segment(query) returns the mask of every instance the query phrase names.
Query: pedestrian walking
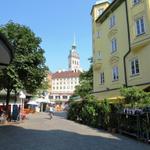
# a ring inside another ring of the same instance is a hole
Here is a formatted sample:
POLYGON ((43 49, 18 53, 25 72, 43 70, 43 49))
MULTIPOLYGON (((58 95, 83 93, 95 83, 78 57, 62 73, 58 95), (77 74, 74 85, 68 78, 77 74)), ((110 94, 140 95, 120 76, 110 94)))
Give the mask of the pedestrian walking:
POLYGON ((50 119, 52 119, 52 117, 54 114, 54 107, 51 105, 50 104, 49 113, 50 119))

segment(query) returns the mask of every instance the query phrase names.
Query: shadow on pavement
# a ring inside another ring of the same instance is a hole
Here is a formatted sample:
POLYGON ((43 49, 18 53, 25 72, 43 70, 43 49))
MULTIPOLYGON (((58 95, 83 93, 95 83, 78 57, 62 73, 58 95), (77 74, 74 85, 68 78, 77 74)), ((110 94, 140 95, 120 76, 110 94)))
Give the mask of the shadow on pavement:
MULTIPOLYGON (((55 117, 56 117, 60 119, 67 119, 67 112, 63 111, 61 112, 54 112, 53 116, 52 114, 52 120, 54 116, 55 117)), ((46 112, 47 116, 45 119, 50 120, 49 114, 50 113, 46 112)))
POLYGON ((149 145, 142 144, 135 141, 132 141, 133 144, 127 142, 119 138, 114 139, 101 137, 99 136, 82 135, 72 132, 65 131, 61 130, 48 130, 50 131, 37 130, 25 129, 21 127, 13 126, 0 126, 0 150, 128 150, 148 150, 150 149, 149 145), (136 144, 136 149, 135 147, 136 144))
POLYGON ((63 112, 55 112, 54 115, 55 116, 59 117, 57 118, 66 119, 67 117, 67 112, 65 111, 61 111, 63 112))

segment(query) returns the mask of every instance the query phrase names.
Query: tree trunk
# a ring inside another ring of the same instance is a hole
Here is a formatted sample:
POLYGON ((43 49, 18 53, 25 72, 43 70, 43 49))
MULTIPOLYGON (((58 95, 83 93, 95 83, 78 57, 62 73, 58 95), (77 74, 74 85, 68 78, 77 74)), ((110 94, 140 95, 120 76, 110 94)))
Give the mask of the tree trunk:
POLYGON ((7 90, 6 103, 6 112, 8 112, 9 108, 10 95, 11 90, 8 88, 7 90))
POLYGON ((17 91, 15 89, 15 98, 14 102, 17 102, 17 91))

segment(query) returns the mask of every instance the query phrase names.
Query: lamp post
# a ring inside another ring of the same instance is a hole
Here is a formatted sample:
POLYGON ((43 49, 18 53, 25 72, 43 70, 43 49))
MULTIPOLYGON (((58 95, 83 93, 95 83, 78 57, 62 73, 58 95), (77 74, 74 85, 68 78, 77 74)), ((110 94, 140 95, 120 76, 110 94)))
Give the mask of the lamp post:
POLYGON ((11 61, 13 57, 13 50, 10 44, 4 35, 0 33, 0 69, 3 68, 5 68, 7 65, 8 67, 8 65, 11 61))
POLYGON ((23 113, 24 107, 24 103, 23 99, 27 98, 26 97, 26 95, 22 92, 24 91, 20 91, 19 93, 19 97, 21 100, 21 108, 23 113))

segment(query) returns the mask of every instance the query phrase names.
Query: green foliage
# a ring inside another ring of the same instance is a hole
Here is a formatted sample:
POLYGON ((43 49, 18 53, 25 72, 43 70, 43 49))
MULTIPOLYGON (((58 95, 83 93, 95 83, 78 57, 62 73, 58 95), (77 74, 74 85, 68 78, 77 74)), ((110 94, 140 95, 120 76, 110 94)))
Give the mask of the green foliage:
POLYGON ((44 51, 40 46, 41 40, 40 38, 35 36, 35 35, 31 30, 30 28, 26 27, 26 26, 11 22, 9 22, 5 25, 0 27, 0 32, 2 32, 8 39, 12 46, 14 50, 14 58, 10 65, 5 69, 1 71, 0 76, 0 87, 4 88, 8 91, 13 91, 11 90, 18 91, 19 89, 23 89, 30 93, 34 93, 37 89, 37 88, 41 86, 43 80, 46 75, 45 73, 47 69, 46 65, 45 67, 45 62, 44 51))
POLYGON ((149 125, 149 117, 149 113, 134 115, 129 115, 123 114, 123 110, 125 106, 126 104, 138 107, 142 105, 142 106, 146 106, 150 105, 150 93, 147 93, 141 90, 134 88, 129 88, 127 89, 122 89, 122 94, 125 98, 125 105, 124 104, 123 102, 115 103, 110 103, 106 98, 102 101, 97 101, 95 97, 91 95, 86 95, 82 101, 75 102, 71 102, 68 113, 68 119, 69 119, 91 126, 96 127, 100 127, 104 129, 110 129, 108 130, 114 129, 111 131, 116 131, 120 129, 133 134, 133 133, 138 136, 140 132, 141 134, 139 135, 143 135, 149 137, 150 130, 149 125))
POLYGON ((80 74, 80 85, 76 86, 76 87, 73 97, 79 96, 83 99, 88 95, 90 94, 93 88, 93 74, 92 65, 91 65, 89 70, 84 72, 80 74))
POLYGON ((70 104, 70 108, 68 112, 68 119, 69 119, 80 122, 84 124, 86 124, 94 127, 98 126, 98 119, 100 118, 98 118, 100 110, 99 104, 97 100, 92 96, 87 96, 85 100, 78 102, 73 102, 70 104))
POLYGON ((85 81, 80 84, 81 85, 76 86, 75 93, 74 91, 75 95, 79 95, 80 97, 84 99, 89 93, 90 95, 91 90, 91 86, 89 82, 87 81, 85 81))
POLYGON ((142 103, 148 105, 150 105, 150 93, 146 93, 145 91, 145 94, 144 94, 142 103))
POLYGON ((80 81, 81 85, 83 81, 83 83, 86 82, 84 83, 88 82, 92 88, 93 84, 93 70, 92 65, 91 65, 88 71, 86 71, 80 74, 80 81))
POLYGON ((145 92, 142 90, 135 87, 130 87, 132 88, 122 88, 121 91, 121 95, 125 97, 125 103, 131 105, 131 107, 138 107, 139 105, 142 106, 144 104, 150 104, 150 93, 145 92))
POLYGON ((71 120, 78 121, 79 116, 78 118, 78 116, 81 109, 81 102, 71 102, 69 105, 69 110, 68 111, 67 118, 71 120))
POLYGON ((111 111, 110 106, 110 105, 107 99, 104 99, 101 103, 101 109, 102 113, 109 113, 111 111))
POLYGON ((104 128, 108 128, 110 125, 110 115, 109 115, 111 111, 111 108, 109 103, 107 99, 104 99, 101 103, 101 109, 103 120, 103 126, 104 128))

